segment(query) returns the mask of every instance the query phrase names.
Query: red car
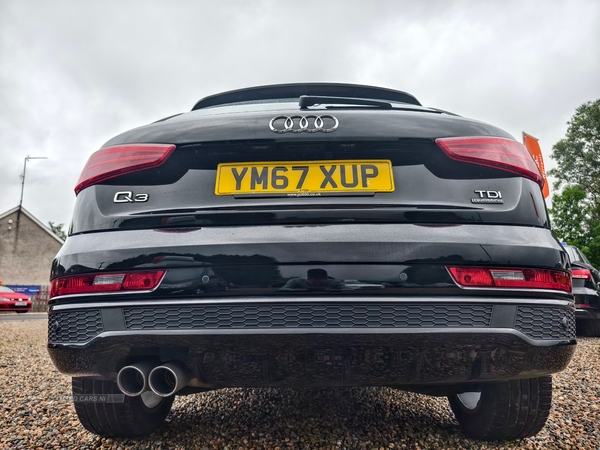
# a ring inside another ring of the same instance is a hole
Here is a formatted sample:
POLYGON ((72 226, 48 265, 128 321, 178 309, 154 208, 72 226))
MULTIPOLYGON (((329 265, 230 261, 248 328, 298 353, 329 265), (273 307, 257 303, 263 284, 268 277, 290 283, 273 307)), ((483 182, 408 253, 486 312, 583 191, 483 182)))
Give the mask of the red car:
POLYGON ((0 311, 15 311, 18 313, 25 313, 31 310, 32 304, 27 295, 20 293, 14 291, 6 286, 0 285, 0 311))

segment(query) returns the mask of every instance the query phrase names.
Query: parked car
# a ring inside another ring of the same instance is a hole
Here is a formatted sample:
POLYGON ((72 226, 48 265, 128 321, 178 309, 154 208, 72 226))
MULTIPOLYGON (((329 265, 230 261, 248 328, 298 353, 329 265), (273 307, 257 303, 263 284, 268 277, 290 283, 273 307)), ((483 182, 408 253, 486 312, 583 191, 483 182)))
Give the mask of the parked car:
POLYGON ((0 284, 0 311, 14 311, 18 313, 26 313, 32 309, 32 303, 28 296, 22 293, 18 293, 6 286, 0 284))
POLYGON ((575 350, 575 314, 567 252, 552 234, 541 189, 544 182, 536 164, 523 145, 497 127, 421 105, 415 97, 404 92, 367 86, 317 83, 264 86, 223 93, 202 99, 189 112, 128 131, 108 141, 86 164, 75 189, 77 195, 69 237, 52 264, 48 341, 49 352, 58 370, 73 377, 74 406, 83 427, 101 436, 144 436, 160 428, 176 396, 229 387, 384 386, 447 398, 466 435, 483 440, 514 439, 535 435, 544 427, 551 406, 552 374, 565 369, 575 350), (106 402, 106 394, 122 395, 121 402, 106 402), (212 282, 218 289, 201 289, 212 282))
POLYGON ((576 310, 576 317, 577 333, 584 336, 600 336, 600 271, 593 267, 588 259, 577 247, 569 245, 564 245, 572 265, 573 293, 575 298, 576 310))

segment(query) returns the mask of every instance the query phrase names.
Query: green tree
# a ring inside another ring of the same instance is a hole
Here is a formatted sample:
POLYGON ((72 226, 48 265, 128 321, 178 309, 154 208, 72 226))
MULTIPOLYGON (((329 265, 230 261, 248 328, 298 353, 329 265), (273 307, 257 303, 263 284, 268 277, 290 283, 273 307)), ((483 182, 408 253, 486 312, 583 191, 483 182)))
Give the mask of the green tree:
POLYGON ((586 192, 587 196, 595 203, 597 208, 600 201, 600 99, 582 104, 577 108, 575 114, 568 123, 567 135, 553 146, 552 158, 557 162, 557 167, 550 170, 548 174, 558 179, 554 186, 558 189, 565 185, 569 186, 576 185, 586 192))
POLYGON ((569 122, 565 137, 553 146, 552 158, 556 160, 558 166, 549 171, 549 175, 556 178, 555 189, 564 188, 562 193, 554 196, 552 202, 553 206, 550 211, 553 221, 555 233, 569 244, 579 247, 596 267, 600 266, 600 99, 581 104, 569 122))
POLYGON ((600 268, 600 221, 597 221, 595 226, 591 229, 590 234, 590 241, 585 250, 586 255, 594 267, 600 268))
POLYGON ((549 211, 552 217, 553 228, 556 235, 561 239, 572 245, 579 247, 583 247, 588 243, 589 233, 588 225, 591 207, 586 200, 586 193, 577 186, 567 186, 561 194, 554 195, 552 201, 552 207, 549 211))
POLYGON ((66 237, 66 232, 63 230, 64 224, 54 224, 54 222, 50 221, 48 223, 49 227, 53 233, 57 235, 60 239, 66 240, 67 236, 66 237))

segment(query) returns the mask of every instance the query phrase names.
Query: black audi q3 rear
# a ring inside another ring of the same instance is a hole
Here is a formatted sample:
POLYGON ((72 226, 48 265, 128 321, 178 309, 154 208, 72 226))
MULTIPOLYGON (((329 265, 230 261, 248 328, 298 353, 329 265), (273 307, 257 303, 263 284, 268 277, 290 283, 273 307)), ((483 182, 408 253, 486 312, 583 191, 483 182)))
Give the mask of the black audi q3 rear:
POLYGON ((48 348, 58 370, 72 376, 76 412, 86 429, 106 437, 147 435, 162 425, 175 396, 228 387, 384 386, 447 397, 466 434, 480 439, 513 439, 535 435, 544 425, 551 405, 551 374, 565 369, 575 349, 575 321, 569 262, 564 249, 552 234, 542 192, 543 178, 525 147, 499 128, 422 105, 411 94, 380 88, 340 84, 292 84, 252 88, 215 95, 197 102, 192 111, 120 134, 91 156, 76 186, 77 201, 68 239, 53 263, 48 348))

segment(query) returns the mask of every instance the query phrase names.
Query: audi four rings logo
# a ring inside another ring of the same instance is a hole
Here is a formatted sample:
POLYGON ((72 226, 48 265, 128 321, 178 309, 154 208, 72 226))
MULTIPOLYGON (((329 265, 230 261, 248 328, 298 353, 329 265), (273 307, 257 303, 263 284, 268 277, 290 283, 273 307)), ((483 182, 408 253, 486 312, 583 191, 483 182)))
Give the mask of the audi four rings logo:
POLYGON ((331 115, 309 115, 307 116, 279 116, 275 117, 270 121, 269 126, 272 131, 280 134, 289 132, 294 133, 308 132, 309 133, 321 132, 328 133, 335 131, 339 125, 338 119, 331 115), (332 121, 332 126, 327 126, 331 123, 332 121), (327 124, 325 123, 327 119, 327 124))

